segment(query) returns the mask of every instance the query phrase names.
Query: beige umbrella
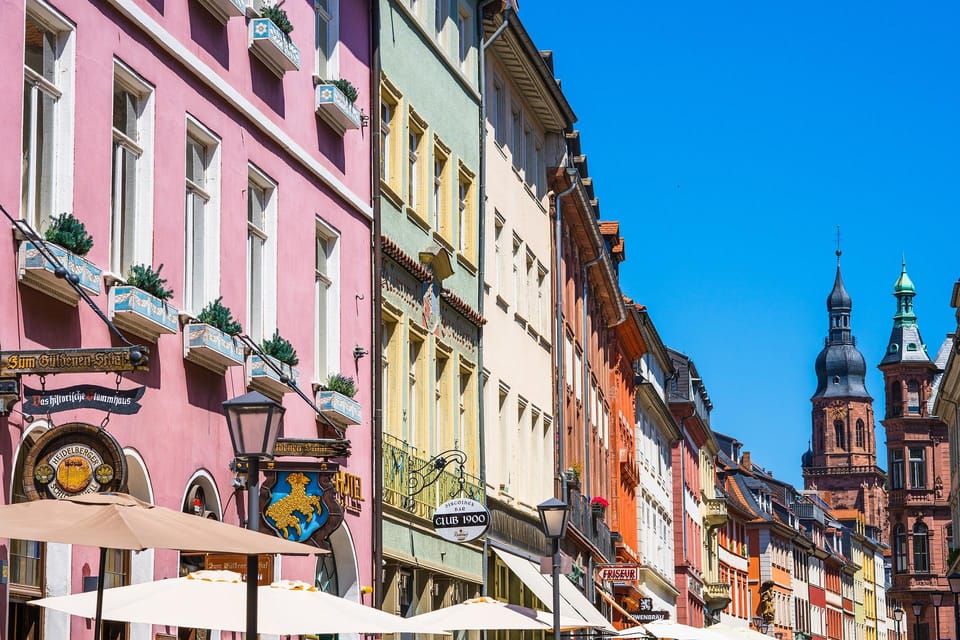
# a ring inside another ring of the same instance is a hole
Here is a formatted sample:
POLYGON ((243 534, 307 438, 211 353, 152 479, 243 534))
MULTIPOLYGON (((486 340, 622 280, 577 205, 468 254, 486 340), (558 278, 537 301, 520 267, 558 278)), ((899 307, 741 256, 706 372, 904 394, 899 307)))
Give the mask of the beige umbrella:
MULTIPOLYGON (((143 550, 149 548, 174 549, 184 551, 230 553, 249 555, 263 554, 317 554, 326 552, 315 547, 252 531, 217 521, 149 504, 123 493, 95 493, 60 499, 48 499, 0 506, 0 537, 100 547, 100 577, 104 574, 105 549, 143 550)), ((99 638, 100 615, 95 616, 95 638, 99 638)), ((98 599, 102 598, 103 582, 101 578, 96 594, 98 599)))
MULTIPOLYGON (((245 610, 246 586, 237 573, 226 571, 199 571, 182 578, 169 579, 108 589, 104 592, 103 615, 106 620, 241 632, 246 630, 245 610)), ((261 587, 258 591, 258 632, 262 634, 285 635, 355 633, 382 634, 404 632, 443 633, 442 629, 401 617, 323 592, 303 582, 284 581, 261 587)), ((32 600, 32 604, 82 617, 92 617, 96 605, 92 592, 32 600)))
MULTIPOLYGON (((553 627, 553 614, 543 611, 503 602, 487 597, 479 597, 467 600, 461 603, 411 617, 408 621, 449 631, 462 630, 530 630, 551 631, 553 627)), ((571 630, 596 626, 584 621, 561 617, 561 630, 571 630)))
POLYGON ((641 638, 652 637, 660 639, 685 640, 721 640, 725 636, 707 629, 690 626, 665 620, 659 620, 647 623, 620 631, 616 636, 620 638, 641 638))

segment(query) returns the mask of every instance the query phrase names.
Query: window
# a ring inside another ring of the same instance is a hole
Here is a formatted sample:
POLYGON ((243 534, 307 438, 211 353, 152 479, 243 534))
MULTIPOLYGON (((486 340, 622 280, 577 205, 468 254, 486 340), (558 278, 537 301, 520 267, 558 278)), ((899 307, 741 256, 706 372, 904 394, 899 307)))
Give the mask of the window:
POLYGON ((891 489, 903 489, 904 485, 904 451, 900 449, 890 450, 890 483, 891 489))
MULTIPOLYGON (((463 450, 474 450, 477 445, 475 439, 477 432, 477 414, 476 410, 477 400, 477 394, 474 384, 474 369, 461 357, 459 371, 459 413, 458 430, 456 435, 455 446, 463 450), (466 438, 470 438, 469 443, 466 438)), ((479 469, 477 460, 471 460, 467 463, 471 473, 476 473, 479 469)))
POLYGON ((275 269, 276 187, 267 177, 251 166, 248 175, 247 202, 247 317, 246 328, 249 335, 258 343, 272 331, 275 320, 275 304, 267 300, 268 292, 274 291, 275 269))
MULTIPOLYGON (((130 552, 117 549, 104 549, 105 556, 104 587, 108 588, 130 585, 130 552)), ((128 636, 128 625, 121 622, 103 621, 102 636, 105 640, 120 640, 128 636)))
POLYGON ((383 431, 395 435, 400 433, 400 416, 399 411, 402 406, 402 374, 394 373, 402 370, 400 359, 397 321, 384 309, 382 313, 383 317, 381 333, 381 347, 382 351, 381 366, 381 385, 384 420, 383 431))
POLYGON ((318 218, 315 242, 315 320, 315 364, 314 379, 321 384, 326 382, 330 374, 339 371, 339 352, 340 324, 338 284, 339 280, 339 247, 337 234, 318 218))
POLYGON ((445 27, 449 14, 449 0, 436 0, 435 5, 435 34, 436 42, 440 45, 441 49, 446 49, 445 27))
POLYGON ((424 132, 415 119, 411 117, 408 129, 408 163, 407 202, 410 208, 416 212, 421 208, 422 177, 423 165, 421 158, 421 143, 424 132))
POLYGON ((435 423, 433 451, 442 451, 455 447, 454 443, 450 441, 454 432, 449 404, 451 396, 450 385, 452 374, 449 355, 449 349, 438 343, 435 364, 434 395, 434 407, 435 423))
POLYGON ((523 272, 520 265, 522 240, 514 234, 512 246, 512 299, 517 308, 517 313, 520 313, 519 308, 521 300, 521 296, 523 289, 521 280, 523 272))
POLYGON ((845 426, 844 421, 838 420, 834 422, 835 438, 835 443, 837 448, 841 450, 846 450, 845 441, 845 426))
POLYGON ((914 380, 910 380, 907 384, 907 410, 909 414, 913 414, 915 415, 920 413, 920 399, 919 386, 918 382, 914 380))
POLYGON ((72 210, 73 124, 73 54, 74 42, 72 25, 63 18, 37 2, 27 1, 25 23, 22 161, 21 168, 21 217, 37 230, 52 216, 60 212, 72 210))
POLYGON ((473 44, 473 34, 472 15, 468 7, 464 4, 460 4, 458 10, 457 28, 458 38, 458 57, 461 70, 466 72, 473 44))
MULTIPOLYGON (((524 154, 523 170, 525 179, 528 186, 533 185, 533 178, 535 175, 535 170, 534 166, 536 161, 535 157, 534 142, 534 138, 533 133, 529 126, 525 126, 523 134, 524 154)), ((525 125, 530 124, 527 121, 525 125)))
POLYGON ((926 488, 925 448, 917 447, 909 447, 909 467, 911 488, 918 489, 926 488))
POLYGON ((543 187, 545 178, 545 170, 543 156, 543 144, 540 140, 536 140, 534 146, 534 150, 530 169, 532 176, 528 175, 528 179, 533 190, 535 196, 539 199, 543 197, 544 191, 543 187))
POLYGON ((433 173, 432 224, 433 228, 449 241, 452 240, 452 222, 450 212, 451 199, 450 190, 450 150, 439 139, 435 139, 434 146, 433 173))
POLYGON ((336 56, 337 44, 339 37, 339 0, 314 0, 316 19, 316 75, 320 78, 327 80, 335 79, 338 75, 338 66, 336 56))
POLYGON ((494 289, 497 295, 502 299, 504 293, 503 288, 507 280, 505 272, 505 259, 503 241, 503 235, 505 220, 499 212, 495 211, 494 216, 494 276, 495 280, 494 285, 494 289))
POLYGON ((402 138, 402 128, 398 115, 400 107, 400 99, 399 94, 385 80, 381 85, 380 154, 380 173, 383 183, 395 194, 400 193, 402 184, 400 158, 400 142, 402 138))
POLYGON ((895 417, 902 415, 903 411, 902 390, 900 381, 895 380, 891 383, 890 392, 889 412, 895 417))
POLYGON ((153 119, 152 90, 142 79, 118 62, 115 67, 113 90, 112 214, 110 251, 110 270, 119 275, 127 274, 133 264, 151 262, 152 159, 150 155, 153 119))
POLYGON ((919 573, 925 573, 929 571, 929 549, 928 530, 925 524, 918 522, 913 525, 913 571, 919 573))
POLYGON ((865 447, 865 427, 864 423, 862 419, 858 419, 856 423, 856 446, 861 449, 865 447))
POLYGON ((423 416, 423 406, 419 382, 421 375, 421 361, 425 360, 423 339, 411 335, 408 346, 407 398, 408 402, 406 439, 414 446, 422 446, 425 438, 421 434, 422 426, 419 422, 426 422, 426 416, 423 416))
POLYGON ((511 113, 511 126, 512 146, 511 150, 513 165, 518 172, 523 165, 523 140, 522 117, 519 107, 513 103, 511 113))
POLYGON ((470 261, 476 261, 475 219, 473 187, 474 187, 474 174, 461 163, 459 170, 458 181, 458 251, 470 261))
POLYGON ((184 309, 196 314, 218 295, 219 282, 219 141, 209 132, 193 120, 188 120, 185 148, 185 238, 184 309))
POLYGON ((550 322, 551 313, 550 308, 550 298, 549 283, 547 277, 548 273, 546 269, 542 264, 538 263, 537 278, 537 320, 539 327, 539 332, 542 338, 549 339, 551 331, 550 322))
POLYGON ((494 76, 493 85, 493 93, 492 98, 489 103, 490 114, 490 118, 494 131, 494 138, 497 144, 503 146, 505 142, 505 92, 502 81, 498 77, 494 76))

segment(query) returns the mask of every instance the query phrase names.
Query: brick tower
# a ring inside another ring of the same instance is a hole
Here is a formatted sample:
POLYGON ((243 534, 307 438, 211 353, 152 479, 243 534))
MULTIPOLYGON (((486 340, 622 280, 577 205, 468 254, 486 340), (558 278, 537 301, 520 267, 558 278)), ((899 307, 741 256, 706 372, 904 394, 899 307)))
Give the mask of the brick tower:
POLYGON ((886 475, 876 464, 876 442, 872 398, 866 390, 864 379, 866 371, 865 359, 856 346, 850 323, 852 301, 843 284, 840 267, 840 253, 838 248, 835 283, 827 301, 829 332, 823 349, 816 359, 815 367, 818 383, 812 402, 812 447, 803 457, 802 464, 805 489, 819 490, 832 506, 843 509, 855 509, 863 512, 869 535, 880 539, 886 528, 886 493, 884 487, 886 475))

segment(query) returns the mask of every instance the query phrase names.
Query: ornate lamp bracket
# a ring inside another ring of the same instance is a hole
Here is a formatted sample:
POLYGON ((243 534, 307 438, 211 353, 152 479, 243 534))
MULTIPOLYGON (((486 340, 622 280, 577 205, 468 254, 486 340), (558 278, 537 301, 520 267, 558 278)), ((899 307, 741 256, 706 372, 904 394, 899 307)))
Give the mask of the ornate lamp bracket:
POLYGON ((428 460, 417 466, 410 465, 408 472, 408 493, 405 501, 408 510, 413 510, 415 503, 414 498, 439 480, 441 474, 452 464, 456 464, 457 487, 451 493, 450 498, 464 494, 465 476, 465 464, 468 459, 466 453, 458 449, 450 449, 437 454, 428 460))

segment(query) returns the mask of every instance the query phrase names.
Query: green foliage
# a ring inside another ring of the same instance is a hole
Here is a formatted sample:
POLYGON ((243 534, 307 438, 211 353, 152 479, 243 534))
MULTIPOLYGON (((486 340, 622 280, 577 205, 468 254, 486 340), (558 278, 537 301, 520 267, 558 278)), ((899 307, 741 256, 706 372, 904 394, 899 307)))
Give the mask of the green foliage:
POLYGON ((173 294, 173 290, 165 288, 166 279, 160 277, 160 273, 164 264, 162 264, 154 271, 150 265, 137 264, 130 267, 130 271, 126 279, 126 284, 135 287, 144 291, 163 301, 169 300, 173 294))
POLYGON ((291 366, 296 366, 299 362, 297 354, 291 343, 279 334, 279 330, 275 330, 273 337, 262 341, 261 348, 264 353, 278 360, 291 366))
POLYGON ((229 335, 234 336, 238 334, 242 331, 242 327, 238 321, 232 317, 232 313, 230 309, 222 304, 222 296, 211 302, 202 309, 197 318, 198 321, 212 326, 229 335))
POLYGON ((351 398, 355 395, 357 390, 354 379, 340 374, 331 374, 326 382, 325 387, 327 390, 336 392, 351 398))
POLYGON ((281 8, 283 3, 265 5, 261 7, 260 12, 261 17, 270 19, 284 34, 289 35, 293 30, 293 26, 290 21, 285 10, 281 8))
POLYGON ((78 256, 85 256, 93 246, 93 239, 87 232, 83 223, 76 219, 72 213, 62 213, 56 216, 51 216, 51 225, 46 229, 44 236, 47 241, 58 245, 78 256))
POLYGON ((349 80, 343 79, 331 80, 331 83, 339 89, 351 102, 355 102, 358 96, 358 91, 349 80))

